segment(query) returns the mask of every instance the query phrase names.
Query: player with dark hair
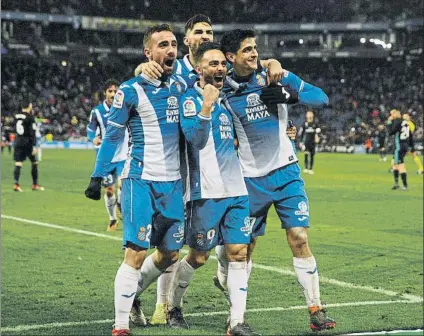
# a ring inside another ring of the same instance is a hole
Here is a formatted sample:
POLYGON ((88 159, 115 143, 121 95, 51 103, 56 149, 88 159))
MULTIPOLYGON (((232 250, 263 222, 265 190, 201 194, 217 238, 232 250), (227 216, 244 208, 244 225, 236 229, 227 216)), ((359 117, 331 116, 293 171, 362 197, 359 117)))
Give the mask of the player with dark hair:
MULTIPOLYGON (((122 171, 128 150, 128 133, 126 136, 123 146, 113 159, 112 162, 115 163, 113 169, 103 180, 105 206, 109 216, 109 223, 107 227, 107 231, 116 231, 118 226, 117 209, 120 210, 120 205, 121 183, 119 177, 122 171), (117 187, 115 191, 115 183, 117 187)), ((110 111, 110 108, 112 104, 119 85, 117 81, 112 79, 108 79, 103 86, 104 95, 105 99, 102 103, 93 108, 90 114, 89 124, 87 126, 87 136, 90 141, 92 141, 96 149, 96 155, 99 149, 106 131, 107 122, 110 111)))
POLYGON ((390 115, 387 122, 389 135, 394 135, 394 140, 395 146, 394 150, 393 171, 394 179, 395 183, 392 188, 394 190, 399 189, 399 184, 398 182, 400 173, 403 185, 402 190, 406 191, 408 189, 406 168, 404 163, 404 159, 409 150, 412 134, 410 128, 409 122, 403 119, 400 111, 396 109, 390 110, 390 115))
POLYGON ((387 156, 386 158, 387 150, 387 131, 385 125, 381 124, 379 125, 378 125, 376 133, 380 158, 378 159, 381 161, 387 161, 387 156))
POLYGON ((43 191, 46 189, 38 184, 38 164, 36 156, 37 152, 36 141, 36 124, 34 116, 32 114, 32 104, 29 99, 25 98, 21 102, 21 112, 15 115, 14 118, 13 126, 15 134, 14 155, 15 166, 14 171, 14 183, 13 190, 19 192, 23 191, 19 184, 20 172, 24 161, 28 158, 31 162, 32 167, 31 172, 33 182, 32 189, 34 191, 43 191))
MULTIPOLYGON (((227 106, 233 115, 234 128, 239 140, 238 154, 249 195, 252 240, 249 246, 247 271, 249 276, 252 268, 251 256, 258 237, 265 234, 266 221, 269 209, 273 204, 281 222, 282 228, 286 230, 287 240, 293 255, 293 264, 297 279, 303 290, 310 315, 310 328, 314 331, 335 328, 336 322, 327 316, 320 299, 319 280, 316 261, 310 249, 308 241, 309 215, 308 201, 293 145, 286 133, 288 118, 287 104, 298 102, 312 106, 320 106, 328 104, 328 97, 321 89, 305 82, 293 73, 285 71, 283 79, 275 85, 269 83, 266 70, 258 70, 257 62, 258 56, 255 33, 250 30, 237 29, 227 33, 222 37, 221 46, 228 60, 233 66, 233 71, 228 74, 225 89, 227 106)), ((228 262, 222 248, 217 248, 217 257, 219 261, 217 277, 222 288, 226 286, 228 271, 228 262)))
MULTIPOLYGON (((201 44, 213 41, 214 36, 213 33, 211 20, 208 16, 201 14, 197 14, 188 20, 185 26, 185 31, 184 44, 188 47, 189 53, 182 58, 176 61, 174 69, 174 74, 183 76, 191 87, 198 78, 198 75, 194 66, 195 62, 195 54, 201 44)), ((158 280, 156 308, 152 317, 150 323, 154 325, 159 325, 166 324, 166 312, 165 307, 167 300, 167 296, 169 285, 174 269, 177 265, 173 264, 158 280)), ((160 65, 153 61, 140 64, 135 71, 136 76, 142 73, 156 80, 161 77, 163 70, 160 65)), ((267 68, 270 80, 277 81, 281 79, 283 74, 283 70, 280 63, 275 60, 260 60, 260 65, 267 68)), ((182 169, 186 168, 182 161, 182 169)), ((184 156, 181 160, 184 161, 184 156)))
POLYGON ((402 116, 403 120, 406 120, 409 124, 410 129, 411 133, 410 142, 410 150, 409 152, 412 156, 413 160, 417 166, 418 170, 417 169, 417 174, 423 174, 423 167, 419 154, 415 151, 413 137, 415 130, 416 127, 409 114, 410 113, 404 113, 402 116))
POLYGON ((1 153, 3 153, 5 147, 8 147, 8 153, 11 154, 12 152, 12 143, 11 134, 13 131, 13 127, 11 126, 7 117, 5 119, 2 115, 1 132, 2 140, 1 147, 1 153))
POLYGON ((185 195, 187 213, 186 240, 190 248, 188 254, 179 263, 171 283, 168 306, 168 324, 174 328, 189 328, 182 314, 182 301, 196 270, 204 265, 208 259, 210 251, 217 245, 220 239, 224 246, 229 264, 227 285, 231 304, 227 335, 259 335, 252 331, 244 319, 247 296, 247 247, 250 240, 250 225, 248 196, 241 169, 234 146, 234 134, 231 115, 219 97, 223 87, 227 70, 225 57, 217 43, 208 42, 201 45, 197 50, 194 57, 199 80, 182 96, 180 110, 180 124, 186 140, 186 148, 188 180, 185 195))
POLYGON ((314 119, 314 113, 311 111, 306 111, 306 120, 300 130, 300 134, 301 142, 300 146, 304 151, 304 161, 305 167, 303 173, 314 174, 313 167, 316 148, 316 144, 320 141, 318 135, 321 131, 318 125, 314 119))
POLYGON ((142 74, 121 84, 110 109, 105 136, 96 159, 96 165, 89 185, 85 193, 88 198, 98 200, 101 196, 101 180, 109 174, 114 165, 112 162, 114 154, 124 142, 127 128, 131 138, 131 144, 122 175, 123 244, 125 248, 125 256, 115 278, 115 321, 112 336, 129 336, 129 324, 130 314, 137 316, 136 323, 146 325, 147 322, 141 308, 139 296, 150 285, 172 264, 178 260, 184 237, 184 212, 179 154, 179 98, 188 86, 182 78, 173 75, 177 52, 177 40, 169 25, 163 24, 148 28, 144 37, 144 53, 149 60, 153 60, 161 66, 164 71, 160 80, 154 80, 142 74), (147 249, 156 247, 155 251, 147 257, 147 249))

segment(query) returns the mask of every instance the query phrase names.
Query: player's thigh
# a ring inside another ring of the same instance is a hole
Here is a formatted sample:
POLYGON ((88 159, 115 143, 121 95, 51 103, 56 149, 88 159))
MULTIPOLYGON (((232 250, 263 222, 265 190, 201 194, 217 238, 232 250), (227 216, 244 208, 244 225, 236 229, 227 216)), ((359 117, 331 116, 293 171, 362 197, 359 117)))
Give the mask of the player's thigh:
POLYGON ((13 157, 15 162, 21 162, 25 161, 29 154, 28 152, 28 148, 25 146, 15 146, 14 149, 13 157))
POLYGON ((227 199, 227 210, 223 221, 220 226, 220 234, 222 237, 223 244, 249 244, 251 240, 251 234, 253 225, 253 221, 250 220, 249 211, 249 201, 248 196, 240 196, 238 197, 232 197, 227 199))
POLYGON ((307 152, 312 155, 316 154, 315 153, 315 145, 311 144, 307 144, 305 147, 305 152, 307 152))
POLYGON ((142 248, 150 248, 153 228, 152 223, 153 214, 152 197, 149 184, 147 181, 139 179, 128 178, 122 180, 122 185, 121 204, 123 216, 124 246, 126 246, 128 242, 130 242, 142 248))
POLYGON ((273 182, 279 184, 279 187, 275 189, 274 196, 274 205, 278 216, 281 222, 282 228, 288 229, 292 227, 309 227, 309 204, 305 189, 304 182, 300 175, 300 166, 296 163, 287 166, 279 170, 278 175, 274 177, 276 178, 273 182))
POLYGON ((176 181, 166 182, 151 182, 153 199, 154 212, 154 216, 152 238, 152 246, 156 246, 165 251, 175 251, 182 248, 184 241, 184 210, 182 186, 181 180, 176 181))
POLYGON ((268 176, 253 178, 245 178, 245 183, 248 191, 248 195, 250 211, 250 219, 253 224, 252 231, 252 239, 265 234, 265 230, 268 211, 271 206, 273 202, 272 195, 272 190, 270 189, 269 180, 271 174, 267 175, 268 176))
POLYGON ((187 202, 186 207, 187 216, 186 233, 186 240, 188 245, 197 251, 209 251, 217 245, 219 241, 219 233, 220 225, 227 209, 227 204, 219 199, 203 199, 187 202))

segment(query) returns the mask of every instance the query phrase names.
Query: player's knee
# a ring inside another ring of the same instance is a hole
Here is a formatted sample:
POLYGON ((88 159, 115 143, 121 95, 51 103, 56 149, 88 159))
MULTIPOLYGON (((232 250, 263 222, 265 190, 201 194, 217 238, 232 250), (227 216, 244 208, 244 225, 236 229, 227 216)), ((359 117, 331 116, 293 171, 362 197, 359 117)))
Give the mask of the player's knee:
POLYGON ((177 251, 165 251, 158 249, 157 250, 155 261, 155 263, 158 268, 162 270, 164 270, 179 260, 179 252, 177 251))
POLYGON ((207 261, 209 257, 209 252, 197 251, 190 250, 190 251, 187 257, 187 262, 195 269, 202 267, 207 261))
POLYGON ((308 247, 308 238, 307 229, 305 228, 292 228, 287 231, 288 242, 292 250, 300 250, 304 249, 308 247))
POLYGON ((114 188, 112 187, 108 187, 106 188, 105 189, 105 193, 108 198, 109 198, 113 197, 114 193, 114 188))
POLYGON ((126 250, 125 251, 125 255, 124 262, 128 265, 136 269, 140 269, 145 259, 147 254, 147 250, 136 247, 138 248, 133 248, 132 244, 131 246, 127 246, 126 250))
POLYGON ((248 249, 248 245, 242 244, 228 244, 230 245, 226 245, 227 257, 228 261, 231 262, 238 262, 247 261, 248 249))
POLYGON ((38 162, 32 162, 33 167, 34 166, 38 166, 38 162))
POLYGON ((15 166, 17 166, 22 167, 23 163, 21 162, 15 162, 15 166))

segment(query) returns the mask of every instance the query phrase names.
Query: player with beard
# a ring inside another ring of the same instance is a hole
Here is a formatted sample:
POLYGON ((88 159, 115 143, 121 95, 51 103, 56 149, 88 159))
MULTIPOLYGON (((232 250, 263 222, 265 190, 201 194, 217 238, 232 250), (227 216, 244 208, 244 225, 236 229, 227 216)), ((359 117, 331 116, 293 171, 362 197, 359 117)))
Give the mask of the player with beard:
MULTIPOLYGON (((184 76, 190 87, 198 79, 198 75, 193 65, 196 52, 201 44, 213 41, 214 36, 211 21, 208 16, 201 14, 196 14, 186 22, 185 31, 184 44, 188 47, 189 53, 181 59, 177 60, 174 69, 174 74, 184 76)), ((169 284, 173 272, 177 265, 173 264, 164 274, 159 277, 157 288, 157 300, 155 309, 150 322, 153 325, 161 325, 166 324, 166 312, 165 308, 167 301, 167 296, 169 289, 169 284)), ((154 61, 150 61, 145 63, 140 64, 135 71, 136 76, 142 73, 154 79, 159 79, 163 71, 160 65, 154 61)), ((270 81, 277 81, 281 80, 283 74, 283 70, 280 63, 275 60, 272 59, 268 60, 260 60, 260 66, 267 67, 270 81)), ((182 177, 186 176, 184 170, 186 166, 184 163, 185 157, 181 156, 182 177)), ((137 320, 136 316, 133 322, 137 320)))
MULTIPOLYGON (((107 231, 116 231, 118 226, 118 222, 116 210, 120 210, 120 204, 121 184, 120 177, 125 161, 128 150, 128 143, 129 139, 128 132, 126 132, 126 138, 121 149, 111 161, 115 164, 112 171, 105 177, 102 183, 104 190, 104 196, 105 206, 109 216, 109 223, 107 227, 107 231)), ((90 114, 89 124, 87 126, 87 134, 88 140, 92 141, 96 149, 96 156, 99 149, 106 131, 107 122, 110 110, 112 104, 119 85, 114 79, 108 79, 103 86, 105 100, 100 104, 93 108, 90 114)))
POLYGON ((249 207, 247 192, 234 144, 234 134, 231 114, 224 105, 220 96, 227 70, 225 55, 221 52, 219 44, 209 42, 201 45, 195 55, 196 68, 199 75, 199 81, 182 96, 180 107, 180 123, 186 142, 185 152, 188 176, 185 188, 185 198, 187 211, 186 240, 190 248, 188 255, 181 260, 176 269, 171 283, 168 306, 168 324, 173 328, 189 328, 182 314, 182 301, 196 270, 205 264, 212 249, 217 245, 220 239, 224 246, 228 262, 228 279, 227 284, 231 306, 227 335, 256 335, 245 322, 244 318, 247 296, 247 247, 250 240, 250 230, 249 207))
MULTIPOLYGON (((224 88, 226 103, 233 116, 234 125, 239 141, 238 153, 249 196, 252 237, 248 253, 248 275, 250 275, 252 264, 251 256, 258 236, 264 235, 269 208, 273 205, 280 219, 282 228, 286 230, 286 236, 293 255, 293 264, 297 279, 302 288, 310 315, 310 328, 316 331, 335 327, 335 321, 327 316, 320 299, 319 280, 316 261, 308 245, 309 211, 308 199, 293 146, 286 133, 288 118, 287 103, 291 103, 294 95, 288 91, 293 90, 298 96, 298 101, 303 104, 317 107, 328 104, 328 97, 321 89, 305 82, 293 73, 286 71, 281 81, 276 85, 269 85, 266 71, 260 71, 257 67, 258 53, 254 31, 237 29, 225 34, 220 43, 227 58, 233 65, 233 71, 226 76, 228 85, 224 88)), ((228 263, 221 248, 217 248, 217 255, 219 262, 217 276, 222 288, 227 285, 228 263)))
POLYGON ((130 135, 130 148, 122 175, 122 201, 125 256, 115 278, 115 322, 112 335, 117 336, 129 335, 129 319, 131 310, 137 310, 138 324, 147 324, 141 308, 139 296, 151 284, 172 264, 177 261, 184 236, 184 213, 179 154, 179 98, 187 88, 187 84, 180 77, 172 76, 174 69, 177 52, 177 40, 169 25, 163 24, 148 29, 144 36, 144 52, 147 57, 161 65, 163 72, 160 80, 154 80, 144 75, 137 76, 123 83, 115 96, 107 123, 106 133, 97 156, 95 168, 89 185, 85 193, 87 197, 96 200, 100 199, 101 181, 111 171, 113 155, 124 142, 127 127, 130 135), (147 248, 156 247, 155 252, 147 256, 147 248))

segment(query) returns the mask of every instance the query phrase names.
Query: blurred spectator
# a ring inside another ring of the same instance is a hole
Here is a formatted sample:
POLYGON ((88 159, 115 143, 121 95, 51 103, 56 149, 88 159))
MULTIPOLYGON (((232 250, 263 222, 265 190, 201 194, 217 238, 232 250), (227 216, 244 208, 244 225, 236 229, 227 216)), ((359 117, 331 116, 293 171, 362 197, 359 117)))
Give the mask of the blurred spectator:
POLYGON ((53 0, 23 1, 17 0, 2 0, 2 10, 37 12, 56 14, 100 16, 167 21, 185 21, 194 14, 203 13, 209 16, 213 22, 219 23, 228 22, 228 17, 234 22, 243 22, 247 23, 258 22, 360 22, 400 20, 416 17, 418 13, 422 13, 422 0, 410 0, 406 3, 396 0, 375 1, 369 0, 347 0, 343 1, 329 0, 300 0, 292 2, 281 0, 228 0, 224 1, 218 0, 203 1, 189 0, 141 0, 137 1, 109 0, 73 0, 69 1, 53 0))

